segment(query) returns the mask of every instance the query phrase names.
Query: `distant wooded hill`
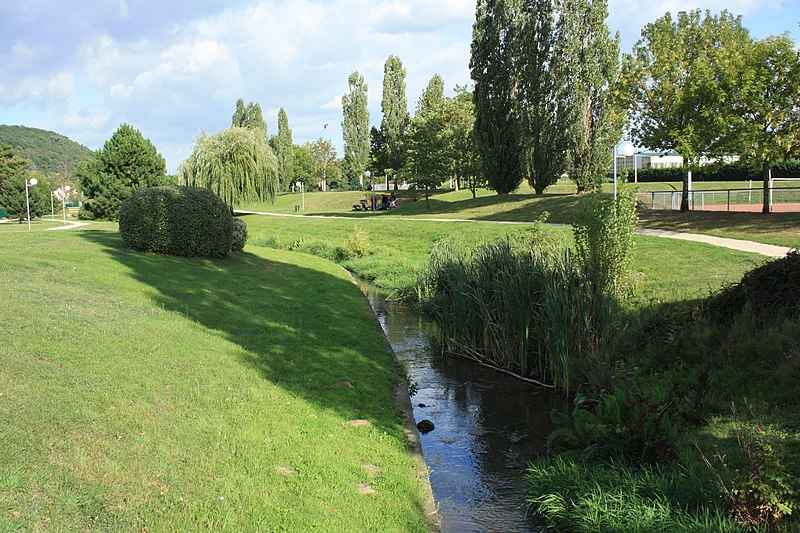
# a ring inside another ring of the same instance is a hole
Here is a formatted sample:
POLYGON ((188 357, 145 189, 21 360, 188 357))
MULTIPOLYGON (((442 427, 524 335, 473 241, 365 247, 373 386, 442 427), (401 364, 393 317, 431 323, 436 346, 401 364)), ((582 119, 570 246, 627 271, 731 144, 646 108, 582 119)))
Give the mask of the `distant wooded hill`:
POLYGON ((60 134, 50 131, 22 126, 0 125, 0 144, 6 144, 11 146, 17 154, 33 161, 33 169, 48 173, 71 173, 79 162, 93 157, 93 151, 86 147, 60 134))

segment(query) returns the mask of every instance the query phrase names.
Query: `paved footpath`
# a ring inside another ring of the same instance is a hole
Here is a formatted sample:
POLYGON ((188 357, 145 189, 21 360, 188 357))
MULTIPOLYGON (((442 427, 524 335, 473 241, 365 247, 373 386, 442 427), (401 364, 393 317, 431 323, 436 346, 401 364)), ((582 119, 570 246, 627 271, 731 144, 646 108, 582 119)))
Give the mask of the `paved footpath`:
MULTIPOLYGON (((635 233, 643 235, 699 242, 712 245, 736 250, 760 254, 768 257, 779 258, 786 256, 793 248, 766 244, 750 241, 697 234, 642 228, 638 228, 635 233)), ((497 221, 439 218, 394 217, 390 220, 472 223, 516 225, 530 225, 534 222, 497 221)), ((238 213, 285 217, 315 218, 320 219, 328 218, 354 220, 383 220, 378 217, 361 217, 326 215, 306 215, 237 210, 238 213)), ((547 224, 557 226, 571 226, 567 224, 547 224)))

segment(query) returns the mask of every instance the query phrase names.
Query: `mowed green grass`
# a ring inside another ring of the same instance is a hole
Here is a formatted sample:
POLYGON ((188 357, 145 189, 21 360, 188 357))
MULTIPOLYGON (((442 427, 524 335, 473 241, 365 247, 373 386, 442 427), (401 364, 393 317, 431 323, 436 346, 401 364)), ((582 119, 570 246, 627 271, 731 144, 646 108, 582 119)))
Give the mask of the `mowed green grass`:
MULTIPOLYGON (((347 241, 357 228, 367 232, 370 254, 345 261, 344 266, 388 291, 407 292, 416 282, 418 274, 426 265, 430 251, 436 243, 446 238, 457 238, 469 243, 476 243, 530 232, 532 226, 443 221, 403 220, 379 217, 368 219, 330 219, 257 215, 242 216, 248 226, 249 241, 252 245, 289 248, 302 244, 305 248, 340 246, 347 247, 347 241)), ((763 263, 766 257, 693 242, 637 235, 634 265, 637 291, 634 302, 649 303, 704 297, 726 284, 738 281, 745 272, 763 263)), ((552 241, 572 244, 571 227, 547 227, 541 228, 552 241)))
POLYGON ((113 224, 93 224, 88 230, 4 232, 0 238, 0 285, 5 288, 0 322, 0 531, 425 531, 423 487, 404 435, 392 391, 401 374, 385 349, 379 328, 368 312, 363 297, 340 268, 319 258, 253 247, 222 261, 185 259, 137 253, 124 249, 113 224), (355 385, 351 390, 334 385, 342 379, 355 385), (368 420, 370 425, 353 427, 351 420, 368 420))
MULTIPOLYGON (((562 180, 557 184, 548 188, 546 194, 537 197, 529 186, 523 184, 515 193, 501 196, 485 189, 477 190, 477 197, 473 199, 470 190, 452 191, 440 191, 431 197, 428 205, 421 194, 410 191, 399 191, 400 208, 384 211, 361 213, 351 211, 351 206, 370 193, 355 191, 344 192, 306 193, 306 210, 298 213, 309 215, 327 215, 369 219, 386 218, 431 218, 529 222, 546 216, 549 223, 572 224, 576 210, 585 205, 587 195, 574 195, 574 184, 568 180, 562 180)), ((765 216, 760 213, 694 211, 689 213, 644 209, 640 210, 640 227, 698 233, 792 247, 800 247, 800 213, 773 213, 765 216)), ((301 203, 300 193, 278 195, 276 204, 254 204, 241 207, 244 209, 286 214, 295 213, 294 206, 301 203)), ((632 189, 641 191, 664 190, 680 190, 681 183, 642 183, 626 185, 632 189)), ((695 190, 712 190, 745 187, 747 182, 702 182, 695 184, 695 190)), ((605 183, 604 192, 610 193, 614 185, 605 183)), ((795 182, 778 182, 782 187, 795 182)))

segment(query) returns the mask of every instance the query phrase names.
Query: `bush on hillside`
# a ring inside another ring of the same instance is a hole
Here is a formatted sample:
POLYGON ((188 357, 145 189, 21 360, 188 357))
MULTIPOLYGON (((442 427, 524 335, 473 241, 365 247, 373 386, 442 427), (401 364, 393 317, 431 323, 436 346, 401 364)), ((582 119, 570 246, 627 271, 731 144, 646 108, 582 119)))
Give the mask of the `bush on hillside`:
POLYGON ((179 256, 200 257, 225 257, 231 252, 234 239, 234 218, 221 199, 208 189, 185 186, 163 186, 138 190, 125 200, 120 210, 119 225, 121 234, 126 246, 138 250, 179 256))

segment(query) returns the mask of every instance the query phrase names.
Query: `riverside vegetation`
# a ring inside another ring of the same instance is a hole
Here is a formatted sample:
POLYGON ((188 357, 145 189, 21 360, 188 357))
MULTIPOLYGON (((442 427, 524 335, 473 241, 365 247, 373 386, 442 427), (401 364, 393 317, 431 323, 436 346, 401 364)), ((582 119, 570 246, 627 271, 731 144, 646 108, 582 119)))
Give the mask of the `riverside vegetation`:
MULTIPOLYGON (((529 471, 531 509, 560 529, 582 531, 609 530, 738 530, 797 527, 792 512, 798 506, 795 481, 800 475, 800 421, 796 415, 800 369, 796 350, 800 331, 798 312, 789 302, 800 301, 795 281, 800 278, 796 254, 758 268, 765 261, 749 255, 685 242, 668 242, 634 235, 632 242, 637 246, 632 262, 636 290, 628 299, 597 297, 614 291, 591 291, 591 304, 567 306, 548 298, 542 280, 569 280, 577 270, 565 267, 563 250, 573 239, 567 228, 527 228, 397 220, 389 216, 363 220, 263 219, 248 218, 255 243, 326 255, 404 297, 436 294, 437 272, 462 280, 446 299, 453 308, 472 305, 490 318, 482 331, 476 323, 479 319, 457 309, 446 310, 464 319, 464 329, 489 338, 488 347, 504 354, 511 366, 568 389, 576 401, 573 412, 554 414, 555 429, 550 442, 553 455, 534 460, 529 471), (490 296, 512 279, 538 294, 533 304, 536 320, 555 320, 551 329, 507 312, 519 306, 496 307, 503 313, 492 315, 490 296), (570 340, 567 359, 537 348, 543 335, 570 340), (583 316, 598 325, 582 330, 583 348, 564 333, 583 316), (361 256, 349 247, 348 240, 363 243, 361 256), (532 337, 528 344, 520 343, 520 330, 532 337), (432 269, 424 275, 430 244, 432 269), (525 352, 543 356, 523 363, 525 352), (486 271, 519 273, 486 276, 486 271), (425 281, 414 290, 418 274, 425 281)), ((446 330, 446 346, 474 356, 478 350, 453 331, 446 330)))

